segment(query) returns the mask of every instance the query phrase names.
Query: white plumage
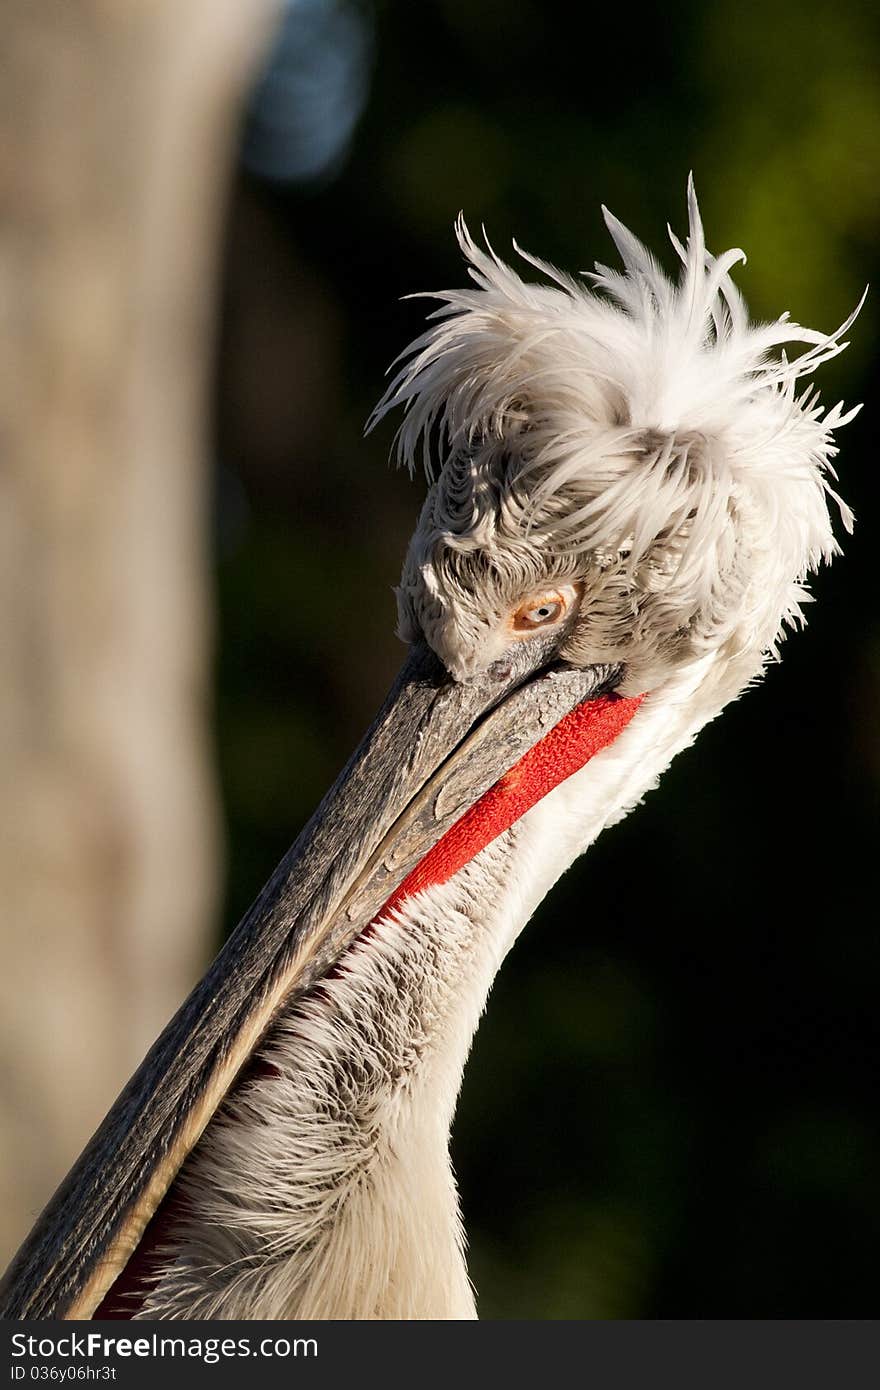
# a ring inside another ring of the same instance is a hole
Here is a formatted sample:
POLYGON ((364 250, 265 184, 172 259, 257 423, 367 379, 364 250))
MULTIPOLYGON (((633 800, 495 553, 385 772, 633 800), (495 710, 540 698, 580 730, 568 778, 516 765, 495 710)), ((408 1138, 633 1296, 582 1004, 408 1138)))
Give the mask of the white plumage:
POLYGON ((854 416, 839 405, 824 415, 814 393, 796 394, 798 381, 841 350, 853 316, 827 336, 789 322, 752 325, 728 272, 743 253, 708 254, 691 184, 687 246, 672 240, 683 266, 674 286, 625 227, 605 214, 625 269, 598 267, 590 289, 530 256, 524 257, 549 283, 529 284, 457 226, 475 288, 443 292, 430 329, 410 347, 371 423, 399 404, 407 410, 396 440, 400 457, 411 468, 421 458, 432 486, 406 562, 400 591, 401 631, 424 635, 459 680, 487 670, 511 644, 510 612, 531 593, 571 578, 583 589, 581 605, 558 650, 574 666, 608 661, 623 666, 622 691, 650 692, 625 732, 443 885, 417 893, 353 944, 330 975, 279 1022, 263 1052, 269 1068, 230 1097, 183 1172, 188 1211, 154 1283, 144 1317, 473 1317, 447 1138, 464 1063, 490 984, 506 951, 552 883, 601 830, 635 805, 678 751, 758 674, 786 624, 799 619, 807 575, 836 551, 827 502, 834 499, 848 528, 852 516, 829 487, 834 431, 854 416), (806 349, 791 361, 781 350, 792 343, 806 349))
POLYGON ((167 1265, 139 1318, 459 1319, 476 1317, 474 1292, 467 1277, 464 1238, 448 1148, 450 1127, 472 1039, 499 966, 544 895, 605 826, 622 818, 655 784, 673 755, 692 741, 694 673, 676 678, 664 701, 649 702, 620 739, 547 797, 448 883, 415 896, 348 953, 344 969, 285 1018, 266 1053, 276 1072, 244 1087, 212 1126, 182 1178, 190 1215, 175 1237, 167 1265))
MULTIPOLYGON (((800 620, 805 576, 837 551, 826 500, 833 497, 849 530, 853 516, 831 488, 834 431, 849 422, 860 408, 821 410, 815 390, 796 395, 797 383, 839 352, 861 305, 830 335, 806 329, 783 317, 771 324, 752 324, 728 270, 745 255, 734 249, 717 258, 708 254, 692 182, 688 189, 690 230, 686 249, 671 236, 683 265, 676 285, 667 278, 649 251, 607 211, 606 221, 625 266, 622 274, 601 266, 589 277, 605 297, 527 253, 519 253, 552 284, 528 284, 491 252, 477 247, 460 218, 457 233, 477 289, 442 291, 434 325, 411 345, 370 423, 402 404, 406 413, 397 435, 397 456, 412 470, 420 459, 430 479, 444 466, 450 476, 430 500, 403 590, 423 585, 426 572, 437 590, 453 587, 447 574, 435 575, 437 542, 448 555, 490 551, 496 566, 509 558, 518 582, 523 566, 584 574, 594 617, 584 661, 626 657, 641 688, 652 685, 675 651, 683 661, 726 642, 769 650, 780 638, 785 624, 800 620), (806 344, 806 351, 789 360, 782 348, 806 344), (504 487, 491 485, 503 455, 504 487)), ((404 607, 403 630, 414 628, 404 607)))

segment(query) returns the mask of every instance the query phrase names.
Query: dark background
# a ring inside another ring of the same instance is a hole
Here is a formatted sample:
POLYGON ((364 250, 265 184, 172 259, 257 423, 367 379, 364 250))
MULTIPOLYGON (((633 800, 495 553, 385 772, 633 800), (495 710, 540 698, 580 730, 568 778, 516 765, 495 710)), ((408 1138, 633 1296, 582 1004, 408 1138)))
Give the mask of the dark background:
MULTIPOLYGON (((228 831, 227 928, 237 920, 344 761, 400 663, 392 589, 425 486, 387 466, 392 427, 361 437, 388 363, 419 330, 427 305, 402 294, 462 283, 464 272, 451 230, 458 208, 508 256, 511 239, 574 272, 613 255, 598 209, 605 202, 673 267, 664 223, 684 231, 686 173, 693 167, 711 249, 744 246, 750 263, 736 274, 756 318, 791 316, 830 331, 878 274, 880 107, 878 20, 863 3, 685 4, 649 9, 452 0, 395 5, 305 0, 291 7, 266 73, 253 94, 229 208, 215 402, 217 596, 216 725, 228 831)), ((880 656, 875 595, 878 494, 874 445, 878 323, 876 290, 852 333, 852 348, 820 376, 825 402, 864 400, 869 408, 841 434, 840 489, 858 516, 845 556, 818 577, 807 631, 786 641, 783 662, 683 753, 639 811, 603 837, 563 880, 529 926, 500 975, 468 1069, 452 1142, 483 1318, 873 1317, 877 1311, 878 1196, 876 818, 880 751, 876 723, 880 656)))

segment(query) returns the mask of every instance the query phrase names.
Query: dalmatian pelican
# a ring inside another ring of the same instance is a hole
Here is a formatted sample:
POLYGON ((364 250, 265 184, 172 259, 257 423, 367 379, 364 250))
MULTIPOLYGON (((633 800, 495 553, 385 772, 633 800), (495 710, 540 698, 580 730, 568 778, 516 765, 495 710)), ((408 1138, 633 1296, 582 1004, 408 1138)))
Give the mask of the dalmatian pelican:
POLYGON ((426 330, 402 355, 369 427, 402 407, 395 450, 410 471, 424 466, 429 486, 398 587, 399 629, 410 654, 363 741, 246 916, 145 1059, 25 1242, 5 1279, 4 1313, 19 1318, 463 1319, 475 1316, 448 1140, 464 1064, 495 973, 540 899, 601 831, 635 807, 677 753, 775 658, 785 629, 801 625, 807 577, 836 553, 830 510, 851 530, 852 514, 833 490, 834 435, 856 412, 821 408, 815 388, 797 386, 842 349, 856 312, 830 335, 781 319, 755 324, 730 276, 741 250, 709 255, 691 180, 687 241, 670 234, 680 271, 673 281, 622 223, 604 213, 623 266, 574 279, 515 246, 523 276, 456 224, 471 284, 439 293, 426 330))

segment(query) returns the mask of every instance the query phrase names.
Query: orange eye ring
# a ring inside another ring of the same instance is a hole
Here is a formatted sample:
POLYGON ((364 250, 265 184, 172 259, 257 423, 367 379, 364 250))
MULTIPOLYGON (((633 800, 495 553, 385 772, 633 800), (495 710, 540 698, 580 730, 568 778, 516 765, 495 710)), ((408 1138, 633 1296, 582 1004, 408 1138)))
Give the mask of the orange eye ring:
POLYGON ((560 593, 554 592, 530 598, 517 609, 513 616, 512 623, 513 629, 518 632, 528 632, 558 623, 567 610, 568 605, 560 593))

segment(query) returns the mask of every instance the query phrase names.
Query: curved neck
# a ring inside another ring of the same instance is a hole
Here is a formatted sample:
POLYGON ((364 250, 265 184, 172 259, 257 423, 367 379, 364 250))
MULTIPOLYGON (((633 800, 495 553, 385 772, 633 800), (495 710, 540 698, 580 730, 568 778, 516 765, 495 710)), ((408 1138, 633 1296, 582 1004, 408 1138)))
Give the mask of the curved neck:
POLYGON ((141 1317, 431 1319, 476 1316, 463 1255, 458 1202, 448 1157, 449 1130, 466 1059, 491 983, 508 949, 552 883, 609 821, 620 818, 655 781, 672 754, 691 739, 696 727, 683 702, 648 700, 614 744, 560 785, 445 883, 425 888, 380 919, 349 950, 332 973, 281 1020, 262 1051, 260 1073, 236 1090, 210 1127, 179 1178, 186 1213, 141 1317))
POLYGON ((139 1316, 285 1318, 464 1318, 476 1316, 463 1256, 457 1197, 448 1158, 448 1135, 465 1061, 489 987, 507 947, 522 925, 504 880, 516 831, 499 838, 447 884, 426 890, 380 921, 349 950, 333 974, 282 1019, 262 1053, 260 1074, 236 1090, 206 1134, 179 1179, 186 1216, 176 1231, 170 1259, 139 1316), (485 920, 474 920, 473 903, 496 904, 485 920))

